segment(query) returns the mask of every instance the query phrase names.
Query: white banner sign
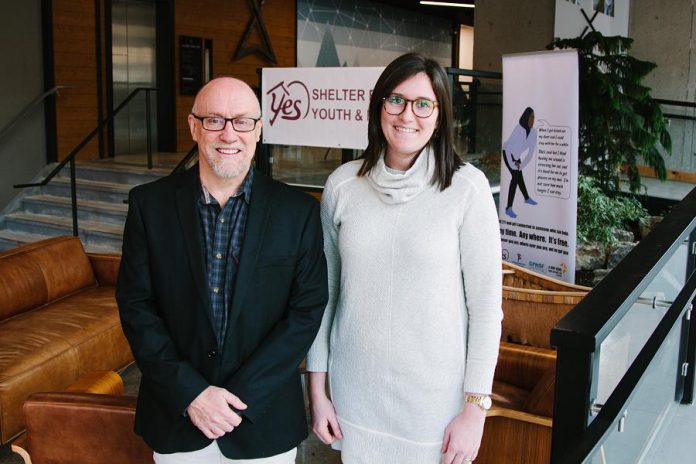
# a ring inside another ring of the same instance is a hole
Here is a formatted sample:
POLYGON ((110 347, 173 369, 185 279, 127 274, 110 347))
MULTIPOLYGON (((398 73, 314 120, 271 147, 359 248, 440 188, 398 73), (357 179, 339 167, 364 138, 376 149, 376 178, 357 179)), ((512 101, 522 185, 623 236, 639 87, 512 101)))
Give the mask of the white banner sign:
POLYGON ((574 282, 575 267, 577 192, 579 103, 578 57, 575 49, 537 53, 508 55, 503 57, 503 129, 499 212, 504 260, 568 282, 574 282))
POLYGON ((263 142, 273 144, 295 145, 363 149, 367 146, 367 126, 369 101, 373 87, 384 68, 378 67, 363 67, 349 68, 263 68, 262 75, 263 142))

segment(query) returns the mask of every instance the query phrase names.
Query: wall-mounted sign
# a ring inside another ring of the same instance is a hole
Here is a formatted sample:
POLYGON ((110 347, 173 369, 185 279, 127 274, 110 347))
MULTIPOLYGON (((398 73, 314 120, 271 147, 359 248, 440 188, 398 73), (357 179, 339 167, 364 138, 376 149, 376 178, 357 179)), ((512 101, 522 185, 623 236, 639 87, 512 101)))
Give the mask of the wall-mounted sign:
POLYGON ((180 71, 180 95, 195 95, 201 87, 203 83, 203 40, 201 37, 179 36, 179 43, 180 71))
POLYGON ((367 126, 369 102, 373 87, 382 71, 382 67, 358 67, 354 68, 263 68, 262 76, 263 143, 277 144, 362 149, 367 146, 367 126))

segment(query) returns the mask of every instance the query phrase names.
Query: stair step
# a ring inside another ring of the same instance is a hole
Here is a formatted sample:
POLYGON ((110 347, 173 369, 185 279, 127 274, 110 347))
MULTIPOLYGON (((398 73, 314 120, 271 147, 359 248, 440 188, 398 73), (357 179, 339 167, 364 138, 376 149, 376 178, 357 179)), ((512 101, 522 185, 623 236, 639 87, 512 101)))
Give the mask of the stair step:
MULTIPOLYGON (((72 235, 72 219, 53 216, 18 212, 5 215, 5 228, 11 231, 22 232, 33 234, 72 235)), ((86 220, 87 221, 78 221, 78 232, 83 242, 92 245, 114 248, 119 248, 122 240, 123 225, 118 225, 86 220)))
MULTIPOLYGON (((0 252, 18 246, 43 240, 63 234, 48 235, 38 234, 19 233, 7 230, 0 230, 0 252)), ((121 254, 121 247, 103 246, 90 244, 86 244, 83 240, 83 245, 86 251, 90 253, 98 253, 121 254)))
MULTIPOLYGON (((124 222, 127 214, 128 206, 122 202, 109 202, 90 200, 82 198, 77 201, 78 220, 96 221, 122 225, 124 222)), ((70 198, 66 197, 50 195, 34 195, 23 198, 23 208, 25 212, 35 214, 50 215, 62 217, 72 218, 72 203, 70 198)))
MULTIPOLYGON (((76 179, 77 195, 78 198, 99 201, 116 203, 125 201, 132 186, 125 184, 103 181, 76 179)), ((54 178, 48 185, 41 187, 41 193, 56 196, 70 197, 71 193, 70 188, 70 178, 61 177, 54 178)))
MULTIPOLYGON (((150 171, 146 167, 100 161, 82 161, 76 163, 77 178, 85 180, 93 180, 127 184, 133 186, 153 181, 170 174, 172 170, 155 166, 150 171)), ((69 169, 64 168, 59 175, 61 177, 69 177, 69 169)))

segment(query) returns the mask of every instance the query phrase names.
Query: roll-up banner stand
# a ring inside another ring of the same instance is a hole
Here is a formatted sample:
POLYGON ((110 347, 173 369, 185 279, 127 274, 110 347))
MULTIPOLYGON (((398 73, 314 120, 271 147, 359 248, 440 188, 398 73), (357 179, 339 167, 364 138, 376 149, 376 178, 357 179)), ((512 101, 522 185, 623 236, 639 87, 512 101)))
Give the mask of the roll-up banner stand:
POLYGON ((503 123, 499 215, 504 260, 573 284, 575 274, 578 154, 579 96, 578 60, 576 50, 562 50, 503 56, 503 123))

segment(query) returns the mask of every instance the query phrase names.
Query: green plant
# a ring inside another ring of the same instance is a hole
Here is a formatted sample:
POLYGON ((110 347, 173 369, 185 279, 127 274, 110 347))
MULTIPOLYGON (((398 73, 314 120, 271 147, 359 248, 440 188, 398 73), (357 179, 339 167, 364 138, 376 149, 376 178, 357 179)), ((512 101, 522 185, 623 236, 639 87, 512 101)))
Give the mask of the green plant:
POLYGON ((622 227, 632 221, 637 221, 641 218, 647 216, 647 212, 641 205, 639 201, 632 197, 609 197, 600 188, 598 180, 592 177, 580 175, 578 181, 577 242, 599 242, 606 246, 615 241, 613 233, 614 229, 622 227))
POLYGON ((621 170, 625 173, 631 192, 636 192, 640 187, 640 177, 637 166, 638 159, 642 158, 643 162, 653 169, 660 179, 666 179, 666 167, 657 144, 662 146, 666 154, 671 154, 671 141, 666 122, 658 103, 652 99, 649 88, 641 85, 642 79, 657 66, 653 63, 639 60, 628 54, 633 40, 625 37, 606 37, 598 32, 590 32, 583 37, 571 39, 556 39, 547 48, 577 48, 579 59, 580 115, 579 142, 580 173, 597 179, 600 187, 605 193, 620 192, 621 170))

